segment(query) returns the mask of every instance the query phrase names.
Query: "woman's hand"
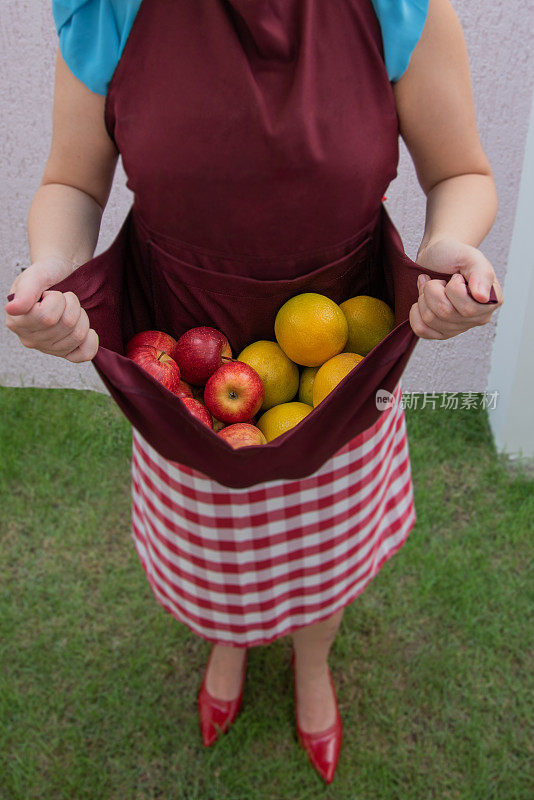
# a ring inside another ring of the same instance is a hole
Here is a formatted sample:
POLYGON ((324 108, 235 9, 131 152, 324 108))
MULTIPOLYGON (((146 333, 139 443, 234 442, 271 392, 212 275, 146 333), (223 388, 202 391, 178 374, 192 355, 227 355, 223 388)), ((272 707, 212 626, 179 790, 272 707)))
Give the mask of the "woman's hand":
POLYGON ((73 270, 73 264, 68 265, 64 260, 51 257, 37 261, 23 271, 14 281, 9 292, 9 297, 14 296, 6 305, 6 326, 17 335, 24 347, 33 348, 45 353, 63 357, 72 362, 79 363, 93 359, 98 349, 99 340, 95 331, 91 329, 86 311, 82 308, 76 295, 71 292, 48 291, 49 287, 55 285, 73 270))
POLYGON ((429 275, 420 275, 418 280, 419 296, 417 302, 412 305, 409 316, 411 327, 418 337, 430 339, 447 339, 457 335, 473 327, 487 324, 495 310, 501 307, 504 300, 502 290, 490 262, 478 249, 448 236, 428 245, 418 253, 416 263, 429 268, 429 275), (450 272, 452 276, 448 282, 440 279, 432 279, 432 269, 442 272, 450 272), (489 298, 492 285, 498 302, 484 305, 489 298), (473 297, 468 296, 467 287, 468 285, 473 297))

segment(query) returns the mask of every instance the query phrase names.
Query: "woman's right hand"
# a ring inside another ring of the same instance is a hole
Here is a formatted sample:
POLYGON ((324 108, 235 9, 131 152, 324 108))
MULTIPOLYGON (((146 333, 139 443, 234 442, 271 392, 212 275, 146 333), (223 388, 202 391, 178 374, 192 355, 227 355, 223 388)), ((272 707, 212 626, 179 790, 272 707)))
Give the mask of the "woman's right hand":
POLYGON ((97 353, 99 342, 98 335, 90 326, 88 315, 73 292, 50 291, 49 287, 59 282, 72 272, 73 267, 63 260, 50 257, 35 262, 24 270, 14 281, 7 295, 15 295, 5 306, 7 328, 15 333, 26 348, 33 348, 45 353, 65 358, 70 361, 76 363, 92 360, 97 353))

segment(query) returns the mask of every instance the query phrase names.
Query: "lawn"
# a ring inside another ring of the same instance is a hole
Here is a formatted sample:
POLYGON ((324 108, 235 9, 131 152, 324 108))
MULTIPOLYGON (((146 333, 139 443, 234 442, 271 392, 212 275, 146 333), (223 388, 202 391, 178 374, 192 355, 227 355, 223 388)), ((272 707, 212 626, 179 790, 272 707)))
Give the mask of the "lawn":
POLYGON ((526 468, 513 468, 494 451, 484 410, 406 409, 418 520, 406 544, 346 611, 330 659, 344 725, 344 743, 336 775, 330 788, 321 782, 297 744, 294 719, 289 636, 251 650, 243 710, 230 731, 208 750, 201 745, 195 702, 210 645, 164 612, 154 599, 129 536, 131 428, 108 397, 78 390, 0 389, 1 588, 0 593, 0 799, 146 800, 316 800, 530 800, 534 796, 533 751, 533 611, 532 549, 534 526, 534 475, 526 468))

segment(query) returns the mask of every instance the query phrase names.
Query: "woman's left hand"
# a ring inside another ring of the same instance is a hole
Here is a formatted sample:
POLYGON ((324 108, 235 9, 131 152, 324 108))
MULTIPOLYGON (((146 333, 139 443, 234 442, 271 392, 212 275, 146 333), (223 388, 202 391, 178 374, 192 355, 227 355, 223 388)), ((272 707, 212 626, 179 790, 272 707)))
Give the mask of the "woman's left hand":
POLYGON ((457 335, 473 327, 488 324, 492 315, 503 303, 503 293, 492 266, 486 257, 476 248, 450 237, 429 244, 417 255, 416 263, 429 268, 429 275, 422 274, 418 280, 419 296, 417 302, 412 305, 409 316, 411 326, 415 334, 421 338, 434 339, 447 339, 457 335), (448 282, 440 279, 432 279, 432 269, 442 272, 450 272, 452 276, 448 282), (492 285, 498 302, 485 305, 492 285), (467 283, 473 297, 467 294, 467 283))

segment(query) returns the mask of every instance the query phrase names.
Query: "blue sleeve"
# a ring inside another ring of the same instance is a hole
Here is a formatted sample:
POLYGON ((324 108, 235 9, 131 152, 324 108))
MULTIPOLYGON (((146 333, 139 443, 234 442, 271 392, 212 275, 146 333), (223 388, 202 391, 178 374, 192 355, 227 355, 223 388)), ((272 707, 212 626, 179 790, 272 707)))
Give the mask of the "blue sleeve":
POLYGON ((102 95, 106 95, 109 82, 121 55, 140 4, 142 0, 52 0, 52 10, 56 29, 58 34, 61 53, 70 70, 92 91, 102 95))
POLYGON ((421 35, 427 16, 429 0, 372 0, 373 5, 381 27, 384 50, 385 65, 390 81, 397 81, 402 75, 408 66, 411 55, 421 35))
MULTIPOLYGON (((52 10, 62 56, 73 73, 94 92, 104 95, 127 40, 132 25, 142 0, 52 0, 52 10)), ((391 81, 397 81, 407 68, 412 52, 420 37, 427 15, 429 0, 371 0, 381 27, 387 73, 391 81)))

